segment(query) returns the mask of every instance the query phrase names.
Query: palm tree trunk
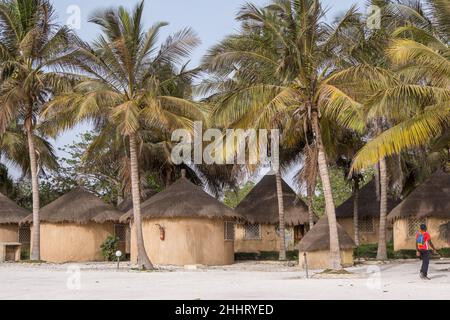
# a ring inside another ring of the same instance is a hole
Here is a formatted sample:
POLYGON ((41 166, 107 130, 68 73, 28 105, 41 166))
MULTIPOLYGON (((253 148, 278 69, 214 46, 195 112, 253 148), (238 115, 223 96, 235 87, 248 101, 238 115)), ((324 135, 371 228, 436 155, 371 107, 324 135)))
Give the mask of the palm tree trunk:
POLYGON ((357 180, 354 180, 353 193, 353 207, 354 227, 354 239, 356 246, 360 246, 359 235, 359 214, 358 210, 359 192, 359 184, 357 180))
POLYGON ((313 188, 307 187, 308 212, 309 220, 309 231, 314 225, 314 221, 313 202, 314 192, 313 188))
POLYGON ((34 141, 33 136, 33 131, 31 126, 27 126, 28 128, 26 129, 27 135, 29 153, 30 165, 31 182, 32 190, 32 216, 33 220, 32 235, 32 246, 31 250, 30 259, 37 261, 41 259, 40 254, 40 221, 39 212, 40 206, 39 191, 39 187, 37 167, 36 153, 34 141))
POLYGON ((137 262, 138 266, 145 270, 152 269, 154 268, 149 258, 145 249, 143 238, 141 215, 140 193, 139 182, 138 164, 137 153, 137 146, 136 137, 134 133, 129 136, 130 148, 130 154, 131 176, 131 187, 133 207, 133 211, 136 234, 137 256, 137 262))
POLYGON ((171 182, 171 172, 168 168, 166 171, 165 178, 165 187, 168 188, 166 187, 170 186, 171 182))
POLYGON ((378 163, 374 165, 374 176, 376 188, 376 197, 377 201, 380 201, 380 174, 379 165, 378 163))
POLYGON ((285 232, 285 227, 284 212, 283 193, 281 179, 281 175, 279 170, 277 170, 275 175, 276 177, 276 187, 278 203, 279 219, 280 244, 279 256, 279 260, 286 260, 286 255, 285 232))
POLYGON ((341 259, 339 241, 338 235, 334 201, 333 199, 330 179, 329 174, 328 165, 321 135, 317 110, 313 110, 311 114, 312 126, 318 150, 318 167, 323 189, 325 201, 325 208, 329 224, 330 242, 330 268, 334 270, 341 269, 341 259))
POLYGON ((380 210, 379 233, 379 237, 377 255, 377 260, 386 260, 387 258, 386 230, 387 203, 387 178, 386 159, 384 158, 379 161, 380 177, 380 210))

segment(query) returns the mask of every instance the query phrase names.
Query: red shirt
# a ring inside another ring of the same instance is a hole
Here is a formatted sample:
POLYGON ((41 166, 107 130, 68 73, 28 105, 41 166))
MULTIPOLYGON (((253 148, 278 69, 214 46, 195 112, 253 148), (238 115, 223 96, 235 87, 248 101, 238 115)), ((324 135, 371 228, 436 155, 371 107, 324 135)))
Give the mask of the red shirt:
POLYGON ((429 244, 428 244, 431 239, 431 238, 428 232, 418 232, 416 236, 416 242, 419 250, 429 250, 429 244))

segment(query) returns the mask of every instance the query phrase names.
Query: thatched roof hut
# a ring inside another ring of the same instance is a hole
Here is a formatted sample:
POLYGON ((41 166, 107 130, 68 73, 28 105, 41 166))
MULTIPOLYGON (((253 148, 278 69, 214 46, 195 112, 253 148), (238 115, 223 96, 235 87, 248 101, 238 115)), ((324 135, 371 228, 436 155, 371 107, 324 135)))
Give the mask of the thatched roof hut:
MULTIPOLYGON (((276 188, 276 178, 274 174, 266 174, 261 180, 239 204, 234 210, 246 218, 245 219, 252 223, 269 224, 278 224, 279 220, 278 209, 278 202, 276 188)), ((285 219, 285 226, 293 226, 305 224, 309 223, 308 207, 297 195, 293 189, 282 179, 282 184, 285 219)))
MULTIPOLYGON (((142 203, 141 209, 144 244, 151 260, 157 264, 188 265, 192 264, 219 265, 231 264, 234 260, 234 221, 242 217, 231 209, 207 193, 200 187, 186 179, 182 170, 182 177, 163 191, 158 193, 142 203)), ((132 219, 131 228, 131 262, 137 262, 137 248, 135 234, 135 226, 132 219)), ((122 217, 121 221, 129 220, 133 215, 133 208, 122 217)))
MULTIPOLYGON (((313 227, 302 239, 299 244, 299 250, 303 252, 307 252, 325 250, 330 250, 330 237, 328 221, 328 217, 322 217, 313 227)), ((351 249, 356 246, 353 240, 339 223, 337 225, 338 231, 339 243, 340 249, 351 249)))
MULTIPOLYGON (((59 223, 74 223, 83 224, 91 222, 99 223, 108 222, 117 222, 120 218, 122 213, 114 208, 111 204, 106 203, 94 194, 82 187, 76 187, 76 188, 67 193, 40 209, 40 222, 59 223)), ((23 219, 21 223, 32 223, 32 214, 23 219)))
POLYGON ((0 194, 0 224, 17 224, 24 218, 30 214, 27 210, 19 206, 13 201, 1 193, 0 194))
MULTIPOLYGON (((380 203, 377 199, 376 188, 376 184, 375 179, 373 179, 361 188, 358 193, 358 217, 379 217, 380 213, 380 203)), ((336 218, 349 218, 353 217, 353 207, 354 197, 352 196, 336 208, 336 218)), ((400 203, 400 200, 392 197, 388 196, 387 208, 387 212, 390 212, 396 205, 400 203)))
MULTIPOLYGON (((103 259, 101 252, 101 246, 107 237, 115 235, 115 226, 123 213, 115 209, 112 205, 108 204, 89 191, 82 187, 78 187, 65 194, 44 207, 40 211, 40 231, 41 259, 45 261, 58 263, 65 262, 99 261, 103 259)), ((22 220, 22 223, 32 223, 32 214, 22 220)))
MULTIPOLYGON (((164 190, 156 194, 145 201, 141 205, 141 213, 143 219, 150 218, 180 218, 187 217, 210 218, 243 218, 233 210, 219 201, 215 198, 207 193, 201 187, 194 184, 184 177, 181 178, 168 187, 164 190)), ((126 214, 122 216, 121 221, 125 221, 133 216, 133 209, 131 208, 126 214)))
MULTIPOLYGON (((322 217, 304 237, 299 244, 299 266, 305 268, 307 263, 308 268, 313 269, 321 269, 329 267, 330 249, 330 237, 328 219, 327 217, 322 217)), ((352 239, 340 224, 337 224, 341 261, 341 265, 345 267, 353 265, 353 248, 356 246, 352 239)))
POLYGON ((429 217, 450 218, 450 175, 442 170, 438 170, 433 174, 424 182, 413 191, 398 205, 392 210, 388 216, 389 219, 403 218, 412 216, 420 218, 429 217))

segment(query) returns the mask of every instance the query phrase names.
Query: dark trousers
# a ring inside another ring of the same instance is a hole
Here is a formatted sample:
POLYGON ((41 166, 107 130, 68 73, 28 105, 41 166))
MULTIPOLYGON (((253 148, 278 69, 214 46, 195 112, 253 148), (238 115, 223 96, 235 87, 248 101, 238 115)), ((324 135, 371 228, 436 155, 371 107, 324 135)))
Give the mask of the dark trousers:
POLYGON ((430 252, 427 250, 419 250, 420 254, 420 259, 422 260, 422 264, 420 272, 425 276, 427 276, 428 272, 429 263, 430 257, 430 252))

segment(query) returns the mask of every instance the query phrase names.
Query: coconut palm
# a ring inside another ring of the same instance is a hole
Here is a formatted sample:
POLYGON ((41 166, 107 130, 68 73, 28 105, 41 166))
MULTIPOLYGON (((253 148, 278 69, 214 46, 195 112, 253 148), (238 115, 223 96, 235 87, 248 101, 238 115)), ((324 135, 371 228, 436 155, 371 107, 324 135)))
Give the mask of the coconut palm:
POLYGON ((372 101, 373 105, 378 107, 377 114, 382 112, 390 106, 398 106, 397 110, 391 114, 398 124, 381 133, 362 148, 355 158, 353 165, 354 170, 359 170, 376 162, 379 158, 396 154, 428 144, 431 140, 441 136, 446 136, 450 115, 450 110, 448 103, 450 96, 449 84, 450 80, 450 69, 444 72, 445 68, 450 68, 450 62, 448 58, 449 51, 448 47, 440 53, 427 46, 413 40, 401 39, 393 42, 387 54, 392 61, 400 67, 399 72, 405 72, 418 80, 406 81, 399 79, 394 74, 390 75, 398 81, 396 85, 391 87, 382 89, 372 101), (426 85, 420 83, 427 80, 426 85))
POLYGON ((357 50, 359 54, 352 53, 357 61, 355 66, 334 75, 333 81, 339 82, 343 91, 355 97, 355 99, 364 104, 367 123, 373 128, 372 133, 375 137, 358 152, 353 162, 352 171, 357 171, 377 163, 376 174, 379 178, 380 220, 379 241, 377 259, 387 259, 386 242, 387 192, 388 187, 387 168, 387 158, 403 151, 423 145, 440 136, 444 136, 448 129, 449 111, 448 104, 449 94, 448 25, 442 12, 448 12, 448 5, 440 1, 426 1, 429 10, 424 10, 422 3, 380 1, 372 2, 382 8, 381 29, 362 32, 359 41, 373 50, 357 50))
POLYGON ((293 115, 296 119, 297 128, 305 127, 307 132, 312 132, 314 144, 317 149, 318 172, 323 184, 330 231, 330 267, 336 269, 341 267, 341 262, 335 212, 323 135, 327 119, 331 119, 343 126, 361 130, 361 123, 355 115, 361 105, 328 81, 328 77, 338 70, 341 62, 335 54, 340 48, 339 38, 342 31, 353 22, 357 15, 355 8, 351 8, 343 18, 334 26, 327 25, 323 20, 324 12, 319 1, 311 0, 274 0, 267 7, 259 8, 252 4, 245 4, 239 13, 238 20, 242 22, 242 31, 238 34, 227 37, 218 45, 212 48, 203 61, 214 76, 205 86, 206 90, 216 91, 216 96, 220 96, 220 102, 216 112, 216 118, 218 122, 242 128, 253 127, 259 128, 272 127, 271 123, 275 117, 282 123, 286 123, 293 115))
POLYGON ((34 132, 39 123, 42 106, 53 92, 68 85, 69 79, 51 71, 62 66, 61 57, 65 56, 70 49, 70 40, 72 36, 68 28, 54 23, 53 9, 48 0, 1 0, 0 5, 0 131, 3 135, 12 123, 18 123, 22 125, 26 133, 28 146, 29 173, 31 178, 33 197, 33 227, 31 255, 31 259, 40 260, 39 188, 38 181, 38 157, 34 132))
POLYGON ((186 70, 181 64, 199 42, 198 38, 191 29, 187 28, 169 37, 158 49, 156 45, 159 31, 167 23, 159 22, 145 31, 143 27, 143 18, 144 0, 131 11, 127 11, 123 6, 95 12, 89 20, 100 27, 102 33, 92 44, 80 43, 77 51, 71 58, 70 62, 84 77, 73 90, 57 97, 48 105, 45 115, 51 121, 62 117, 69 120, 60 123, 61 128, 69 127, 78 121, 94 119, 96 127, 100 130, 108 124, 113 126, 127 141, 129 156, 131 189, 138 256, 136 261, 140 267, 147 269, 153 268, 144 246, 141 223, 139 154, 142 149, 144 133, 155 131, 169 134, 174 130, 180 128, 192 128, 192 120, 203 119, 204 115, 195 103, 177 95, 178 85, 184 83, 187 77, 192 77, 195 72, 186 70), (178 65, 180 72, 174 73, 178 65))

